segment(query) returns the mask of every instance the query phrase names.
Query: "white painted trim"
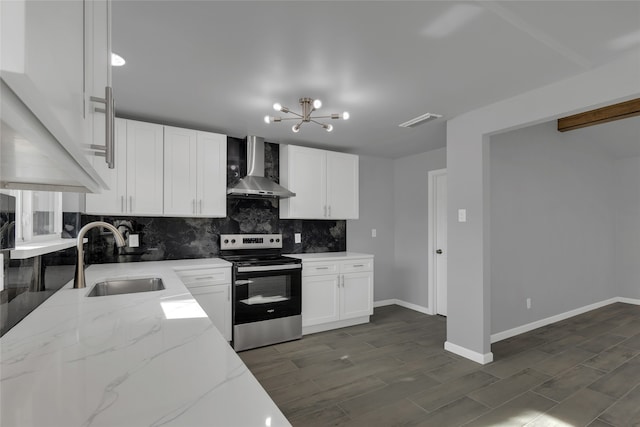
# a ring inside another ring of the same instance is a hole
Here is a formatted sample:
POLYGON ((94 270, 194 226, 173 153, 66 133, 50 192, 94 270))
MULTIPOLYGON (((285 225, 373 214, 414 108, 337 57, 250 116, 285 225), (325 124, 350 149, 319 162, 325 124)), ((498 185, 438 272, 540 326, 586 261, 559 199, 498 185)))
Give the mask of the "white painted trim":
POLYGON ((402 300, 396 299, 388 299, 386 300, 382 300, 374 302, 374 307, 378 307, 392 305, 396 305, 429 315, 433 314, 429 311, 429 307, 426 307, 411 303, 402 300))
POLYGON ((436 204, 435 176, 446 175, 447 171, 446 169, 428 170, 428 210, 427 214, 428 228, 428 239, 427 243, 428 263, 428 305, 425 314, 436 314, 435 285, 436 281, 434 264, 435 266, 434 232, 436 225, 435 223, 436 217, 434 208, 436 204))
POLYGON ((432 315, 434 314, 430 311, 429 307, 426 307, 411 303, 400 300, 396 300, 396 304, 403 307, 416 311, 426 314, 432 315))
MULTIPOLYGON (((580 314, 618 302, 627 302, 622 300, 622 298, 616 297, 585 306, 549 317, 514 328, 491 335, 491 344, 523 333, 560 321, 573 317, 580 314)), ((638 304, 640 304, 640 300, 636 300, 638 304)))
POLYGON ((373 305, 374 309, 375 307, 379 307, 397 304, 397 301, 399 300, 393 299, 388 299, 386 300, 374 301, 373 305))
POLYGON ((452 343, 447 340, 444 345, 445 350, 466 358, 480 364, 487 364, 493 362, 493 353, 491 352, 483 354, 476 352, 452 343))

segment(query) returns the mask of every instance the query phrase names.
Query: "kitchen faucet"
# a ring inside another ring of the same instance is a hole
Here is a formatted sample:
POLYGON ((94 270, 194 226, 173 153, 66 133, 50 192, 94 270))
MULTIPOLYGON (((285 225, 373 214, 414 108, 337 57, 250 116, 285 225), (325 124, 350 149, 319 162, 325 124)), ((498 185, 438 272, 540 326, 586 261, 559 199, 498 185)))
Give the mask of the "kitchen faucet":
POLYGON ((86 286, 84 270, 84 251, 83 242, 85 234, 91 229, 98 227, 102 227, 107 229, 113 233, 117 247, 123 247, 125 244, 125 240, 121 233, 111 224, 101 221, 96 221, 87 224, 79 230, 77 241, 77 259, 74 282, 73 288, 85 288, 86 286))

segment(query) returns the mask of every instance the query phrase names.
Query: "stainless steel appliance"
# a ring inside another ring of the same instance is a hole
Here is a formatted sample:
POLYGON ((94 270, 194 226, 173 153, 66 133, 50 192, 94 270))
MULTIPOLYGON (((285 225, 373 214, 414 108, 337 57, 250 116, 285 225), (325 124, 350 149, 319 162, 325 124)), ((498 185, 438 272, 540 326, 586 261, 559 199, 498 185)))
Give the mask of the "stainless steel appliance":
POLYGON ((264 139, 256 136, 247 136, 247 175, 235 181, 228 186, 227 193, 229 197, 258 198, 272 197, 279 198, 287 198, 295 196, 295 193, 281 186, 275 182, 264 176, 265 171, 264 158, 264 139))
POLYGON ((281 255, 282 241, 282 234, 226 234, 220 236, 221 257, 233 263, 232 287, 233 347, 236 351, 240 351, 258 347, 301 338, 302 334, 301 305, 301 260, 281 255))

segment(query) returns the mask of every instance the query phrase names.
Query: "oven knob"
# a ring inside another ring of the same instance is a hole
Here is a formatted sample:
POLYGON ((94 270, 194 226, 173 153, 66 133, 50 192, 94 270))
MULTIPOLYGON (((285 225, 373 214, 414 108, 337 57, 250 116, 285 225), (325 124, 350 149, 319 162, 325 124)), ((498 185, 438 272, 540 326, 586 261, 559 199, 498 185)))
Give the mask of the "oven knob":
POLYGON ((277 240, 276 238, 276 242, 280 242, 280 241, 279 237, 277 240))
POLYGON ((234 240, 233 238, 231 241, 232 244, 235 244, 236 242, 235 238, 234 240))
POLYGON ((228 244, 229 242, 228 238, 227 240, 226 238, 224 241, 225 244, 228 244))
POLYGON ((273 237, 271 240, 270 238, 270 242, 273 243, 274 241, 273 237))

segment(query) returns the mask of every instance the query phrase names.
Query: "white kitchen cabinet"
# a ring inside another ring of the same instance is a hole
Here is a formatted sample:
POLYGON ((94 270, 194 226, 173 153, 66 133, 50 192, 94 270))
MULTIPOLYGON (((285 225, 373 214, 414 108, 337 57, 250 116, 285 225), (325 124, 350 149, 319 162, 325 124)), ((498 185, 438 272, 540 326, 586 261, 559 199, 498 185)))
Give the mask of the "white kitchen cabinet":
POLYGON ((320 276, 309 276, 303 278, 302 309, 303 327, 326 323, 340 320, 340 283, 338 275, 322 275, 320 276))
POLYGON ((354 155, 291 145, 280 145, 280 184, 296 193, 295 197, 280 200, 280 218, 308 219, 357 219, 359 215, 359 186, 358 169, 359 157, 354 155))
POLYGON ((229 266, 224 268, 214 268, 182 269, 176 272, 189 291, 213 323, 218 329, 227 341, 231 340, 232 329, 231 320, 231 270, 229 266))
POLYGON ((116 160, 116 165, 115 169, 101 168, 103 179, 109 183, 110 189, 100 194, 86 194, 86 212, 98 214, 129 215, 147 215, 152 216, 161 215, 163 211, 163 126, 154 124, 122 119, 116 119, 116 142, 115 146, 116 160))
POLYGON ((303 334, 311 333, 369 322, 369 316, 373 313, 373 258, 350 258, 338 260, 320 261, 308 261, 303 258, 302 289, 302 310, 303 334))
MULTIPOLYGON (((83 187, 95 192, 104 187, 104 183, 86 155, 88 146, 93 143, 93 106, 88 99, 93 95, 104 96, 105 77, 110 65, 107 61, 99 64, 107 55, 110 32, 109 0, 35 1, 16 0, 0 2, 1 40, 0 76, 2 77, 3 105, 2 123, 18 136, 23 146, 29 146, 28 150, 11 150, 12 140, 3 141, 3 152, 17 152, 11 162, 17 166, 3 171, 2 181, 63 187, 83 187), (94 84, 102 86, 97 94, 93 92, 94 84)), ((100 140, 104 146, 104 133, 100 140)))
POLYGON ((207 217, 226 217, 226 135, 165 126, 164 135, 164 215, 194 216, 207 217))

